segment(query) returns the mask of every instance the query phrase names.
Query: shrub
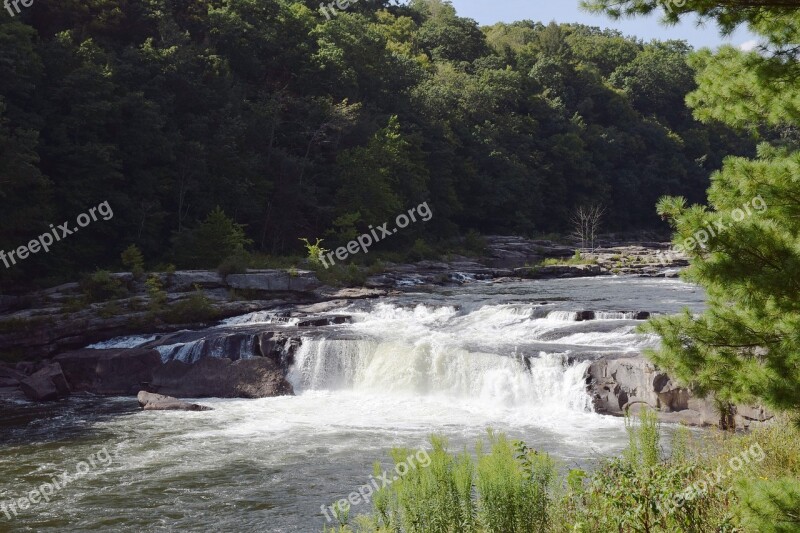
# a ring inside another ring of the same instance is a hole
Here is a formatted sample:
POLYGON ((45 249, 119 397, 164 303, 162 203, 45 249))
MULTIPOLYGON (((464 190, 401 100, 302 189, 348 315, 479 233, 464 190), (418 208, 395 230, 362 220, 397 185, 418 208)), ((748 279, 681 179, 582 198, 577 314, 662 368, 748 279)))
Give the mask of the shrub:
POLYGON ((363 286, 366 281, 367 274, 360 269, 357 265, 351 263, 347 265, 342 265, 336 264, 328 268, 320 267, 315 268, 315 272, 319 280, 324 284, 336 287, 352 287, 363 286))
POLYGON ((223 210, 217 206, 207 217, 203 222, 193 229, 184 231, 176 235, 174 239, 174 252, 176 260, 179 266, 190 268, 213 268, 219 265, 227 258, 241 252, 253 242, 245 236, 244 226, 236 223, 226 216, 223 210))
MULTIPOLYGON (((693 442, 685 429, 675 431, 669 455, 662 450, 656 414, 644 409, 636 420, 626 420, 630 443, 619 458, 602 460, 593 473, 573 469, 561 476, 549 455, 529 449, 522 443, 509 441, 502 435, 489 434, 489 451, 484 453, 480 442, 477 448, 477 465, 467 452, 451 456, 442 437, 432 437, 429 467, 409 470, 405 476, 375 493, 373 514, 357 519, 354 530, 346 523, 337 531, 465 533, 591 532, 598 531, 650 532, 761 531, 779 533, 798 531, 800 500, 800 429, 784 420, 742 436, 710 432, 711 444, 693 442), (755 447, 762 452, 739 468, 730 468, 731 460, 749 451, 752 458, 755 447), (724 468, 725 476, 716 478, 720 468, 724 468)), ((392 456, 397 464, 407 457, 407 450, 393 450, 392 456)), ((381 474, 376 464, 376 478, 381 474)))
POLYGON ((179 301, 169 307, 161 316, 164 321, 171 324, 180 324, 205 323, 216 319, 218 313, 206 295, 201 290, 197 289, 188 298, 179 301))
POLYGON ((152 312, 159 312, 167 302, 167 294, 164 290, 161 282, 158 276, 152 275, 146 280, 146 288, 149 298, 149 307, 152 312))
POLYGON ((464 247, 468 250, 481 255, 485 255, 488 247, 486 239, 481 234, 475 230, 469 230, 464 239, 464 247))
POLYGON ((411 261, 419 261, 427 259, 436 258, 437 256, 435 251, 424 239, 418 238, 407 254, 408 259, 411 261))
POLYGON ((225 259, 217 268, 217 272, 224 278, 232 274, 242 274, 247 272, 250 264, 250 256, 245 250, 240 250, 240 251, 225 259))
POLYGON ((325 253, 330 251, 321 246, 323 239, 317 239, 313 245, 307 238, 302 238, 299 240, 303 241, 307 251, 307 259, 313 267, 323 267, 324 265, 322 259, 325 253))
POLYGON ((121 253, 121 260, 124 267, 130 270, 133 275, 134 279, 138 280, 142 278, 145 272, 144 267, 144 259, 142 253, 136 245, 132 244, 121 253))
POLYGON ((104 270, 99 270, 94 273, 83 277, 79 285, 85 297, 89 303, 100 302, 123 298, 128 295, 128 290, 123 283, 109 272, 104 270))

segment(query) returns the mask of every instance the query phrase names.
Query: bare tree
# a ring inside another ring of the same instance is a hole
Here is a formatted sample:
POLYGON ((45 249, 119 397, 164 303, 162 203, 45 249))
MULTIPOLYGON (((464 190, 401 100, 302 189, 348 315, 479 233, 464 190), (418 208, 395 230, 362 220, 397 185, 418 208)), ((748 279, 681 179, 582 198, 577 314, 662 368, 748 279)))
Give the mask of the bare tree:
POLYGON ((590 206, 582 206, 577 209, 571 220, 573 231, 572 236, 581 241, 581 249, 588 249, 593 252, 595 248, 595 240, 600 228, 605 210, 601 205, 592 205, 590 206))

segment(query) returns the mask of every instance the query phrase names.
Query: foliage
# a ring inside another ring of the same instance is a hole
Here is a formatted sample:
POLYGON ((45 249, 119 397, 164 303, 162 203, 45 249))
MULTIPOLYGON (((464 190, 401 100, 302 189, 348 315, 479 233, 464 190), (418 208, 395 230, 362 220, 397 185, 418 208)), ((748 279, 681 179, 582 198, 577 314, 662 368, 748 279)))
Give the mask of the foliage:
POLYGON ((174 245, 176 261, 179 266, 192 267, 216 267, 227 258, 244 252, 246 246, 253 242, 245 236, 244 226, 236 223, 226 216, 221 208, 217 207, 209 213, 205 220, 194 229, 181 232, 176 236, 174 245))
POLYGON ((299 239, 304 242, 308 255, 307 260, 315 267, 323 267, 323 256, 330 251, 322 247, 321 244, 323 240, 318 238, 314 244, 310 243, 308 239, 304 238, 299 239))
POLYGON ((206 295, 198 288, 187 298, 178 301, 170 305, 159 315, 161 319, 170 324, 184 324, 207 323, 216 319, 219 313, 206 295))
POLYGON ((122 252, 121 257, 122 265, 132 273, 135 280, 141 279, 145 272, 144 267, 144 259, 142 253, 137 246, 132 244, 122 252))
POLYGON ((568 259, 552 258, 544 259, 538 266, 567 266, 590 265, 597 264, 597 260, 593 258, 584 258, 580 251, 576 250, 572 257, 568 259))
POLYGON ((486 254, 487 250, 487 241, 480 233, 473 229, 468 231, 464 239, 464 246, 467 250, 482 256, 486 254))
POLYGON ((693 12, 716 21, 725 33, 744 23, 763 43, 758 52, 745 52, 726 46, 714 52, 705 50, 689 57, 689 63, 697 72, 697 88, 686 96, 696 118, 708 124, 720 123, 747 130, 762 139, 755 157, 727 157, 721 169, 712 175, 708 198, 710 206, 693 205, 683 197, 665 197, 658 202, 658 212, 675 230, 674 242, 687 250, 691 264, 683 276, 706 289, 709 309, 697 316, 691 313, 652 319, 645 330, 662 336, 661 348, 649 354, 654 362, 701 394, 713 394, 720 403, 762 402, 778 410, 800 411, 800 341, 796 334, 800 316, 798 293, 800 256, 799 195, 800 139, 795 132, 800 124, 800 66, 796 45, 800 36, 800 11, 780 2, 762 2, 743 7, 732 1, 693 0, 661 6, 654 0, 630 0, 619 2, 592 0, 591 8, 615 15, 644 13, 663 8, 669 21, 675 21, 681 15, 693 12))
POLYGON ((160 278, 154 274, 149 277, 145 283, 147 293, 149 299, 148 304, 151 312, 155 313, 161 311, 167 302, 168 296, 164 290, 160 278))
POLYGON ((92 274, 84 276, 79 283, 82 292, 89 303, 106 301, 123 298, 128 295, 128 289, 120 279, 108 271, 104 270, 98 270, 92 274))
POLYGON ((318 267, 314 270, 318 279, 325 284, 336 287, 352 287, 363 286, 366 280, 367 275, 357 264, 351 263, 346 265, 336 264, 328 268, 318 267))
MULTIPOLYGON (((795 531, 800 485, 800 428, 784 418, 748 434, 734 436, 721 432, 695 441, 686 429, 674 430, 670 454, 665 453, 660 444, 661 431, 654 413, 643 409, 636 420, 628 420, 629 444, 619 458, 605 459, 591 474, 581 469, 562 470, 548 455, 489 431, 489 451, 483 452, 484 443, 477 443, 477 461, 466 451, 451 455, 443 438, 432 436, 429 467, 412 469, 406 475, 373 495, 374 509, 371 514, 357 518, 352 526, 346 516, 336 532, 442 532, 487 533, 624 531, 658 533, 718 531, 795 531), (731 458, 750 457, 740 468, 731 468, 731 458)), ((392 456, 396 464, 408 457, 408 450, 393 450, 392 456)), ((380 464, 375 465, 376 478, 380 475, 380 464)))
MULTIPOLYGON (((659 227, 650 205, 665 194, 683 194, 692 202, 702 201, 709 172, 720 167, 724 154, 751 156, 755 146, 750 137, 722 126, 697 122, 681 102, 694 89, 700 102, 720 102, 722 93, 697 89, 691 76, 712 74, 703 59, 692 59, 686 43, 641 43, 618 32, 574 24, 545 24, 527 21, 481 28, 446 2, 419 0, 406 5, 354 5, 328 22, 311 4, 286 0, 238 2, 127 2, 108 0, 77 10, 74 2, 46 3, 0 23, 0 200, 4 220, 0 233, 0 249, 10 250, 44 232, 53 221, 70 220, 97 202, 108 200, 116 217, 92 226, 69 244, 27 259, 25 269, 0 270, 0 289, 60 278, 119 262, 111 242, 135 243, 152 263, 170 261, 182 268, 214 268, 241 248, 272 257, 303 252, 298 237, 321 234, 337 246, 425 200, 437 208, 437 224, 414 224, 380 246, 386 251, 407 251, 420 238, 429 244, 474 230, 484 234, 566 232, 575 207, 597 203, 607 206, 607 230, 659 227)), ((793 116, 787 97, 771 99, 769 94, 797 94, 777 87, 757 94, 750 115, 793 116)), ((738 68, 727 68, 727 77, 737 76, 738 68)))
POLYGON ((247 272, 251 261, 250 254, 244 250, 240 250, 224 260, 217 268, 217 272, 224 278, 231 274, 242 274, 247 272))

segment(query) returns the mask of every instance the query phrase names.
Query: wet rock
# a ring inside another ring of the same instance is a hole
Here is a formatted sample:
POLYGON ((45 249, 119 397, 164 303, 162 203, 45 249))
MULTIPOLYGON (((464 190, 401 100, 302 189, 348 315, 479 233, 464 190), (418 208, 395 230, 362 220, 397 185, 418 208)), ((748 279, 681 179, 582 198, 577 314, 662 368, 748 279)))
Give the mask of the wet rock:
POLYGON ((320 327, 332 325, 352 323, 352 318, 345 315, 339 315, 337 316, 331 316, 312 318, 304 320, 300 320, 297 325, 299 327, 320 327))
POLYGON ((144 384, 152 381, 155 369, 162 365, 159 352, 151 349, 135 348, 133 349, 119 349, 99 350, 87 349, 70 352, 57 356, 54 360, 61 365, 67 380, 74 391, 82 391, 102 395, 131 395, 140 390, 144 384))
POLYGON ((150 411, 174 410, 191 411, 208 411, 213 410, 211 407, 185 402, 173 397, 151 393, 144 391, 140 391, 137 396, 138 403, 143 410, 150 411))
MULTIPOLYGON (((689 389, 682 387, 641 355, 632 357, 604 357, 593 362, 588 369, 586 376, 587 388, 592 398, 596 412, 616 416, 623 416, 628 409, 633 415, 645 407, 655 410, 663 422, 681 423, 694 426, 718 426, 721 421, 721 416, 713 398, 701 398, 694 395, 689 389)), ((760 406, 741 406, 734 406, 732 416, 736 427, 751 427, 768 422, 774 415, 760 406)))
POLYGON ((48 363, 30 376, 22 379, 19 384, 22 391, 28 399, 39 402, 54 401, 68 397, 71 391, 66 379, 59 364, 57 363, 48 363))
POLYGON ((227 359, 205 358, 194 364, 189 364, 178 361, 171 361, 156 370, 150 389, 162 394, 182 397, 257 398, 294 394, 291 384, 285 379, 283 371, 277 363, 264 357, 233 361, 227 359))
POLYGON ((294 365, 294 357, 302 342, 301 337, 287 334, 282 332, 274 332, 270 331, 258 334, 258 347, 260 355, 270 359, 277 364, 282 371, 286 374, 293 363, 294 365))

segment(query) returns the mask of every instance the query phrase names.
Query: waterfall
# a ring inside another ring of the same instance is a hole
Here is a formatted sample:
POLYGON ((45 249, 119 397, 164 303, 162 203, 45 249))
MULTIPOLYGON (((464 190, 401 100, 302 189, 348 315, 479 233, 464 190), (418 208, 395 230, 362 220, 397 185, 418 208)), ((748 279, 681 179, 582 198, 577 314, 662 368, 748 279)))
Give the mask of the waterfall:
POLYGON ((442 396, 454 399, 477 400, 512 408, 549 406, 582 411, 590 410, 590 401, 585 389, 584 377, 589 361, 569 364, 563 354, 540 354, 534 357, 507 355, 470 351, 458 346, 437 343, 422 339, 413 345, 396 341, 367 339, 360 340, 304 339, 288 377, 297 392, 327 390, 349 390, 373 395, 442 396))

